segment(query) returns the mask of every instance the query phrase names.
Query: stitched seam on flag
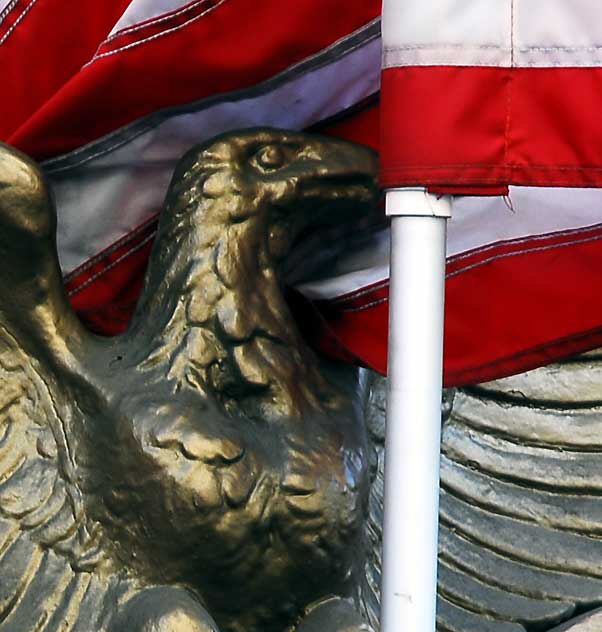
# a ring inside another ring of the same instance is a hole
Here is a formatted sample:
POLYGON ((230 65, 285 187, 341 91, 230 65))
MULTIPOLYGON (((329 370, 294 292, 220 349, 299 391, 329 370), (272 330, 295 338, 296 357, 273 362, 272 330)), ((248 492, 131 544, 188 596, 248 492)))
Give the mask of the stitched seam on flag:
POLYGON ((504 165, 508 167, 507 175, 506 178, 509 178, 510 169, 510 164, 508 164, 509 148, 509 140, 511 120, 511 107, 512 95, 513 73, 511 67, 507 72, 506 102, 506 112, 504 134, 504 157, 503 161, 504 165))
MULTIPOLYGON (((427 61, 416 61, 412 59, 411 61, 390 63, 384 62, 382 66, 382 70, 411 67, 432 67, 446 65, 450 65, 457 68, 507 68, 508 66, 496 64, 490 62, 470 61, 470 63, 455 63, 457 64, 427 61)), ((520 65, 514 66, 518 68, 589 68, 596 69, 602 65, 602 58, 598 59, 589 59, 579 62, 574 60, 554 61, 543 61, 537 60, 521 61, 520 65)))
MULTIPOLYGON (((598 336, 602 334, 602 327, 597 327, 578 334, 569 335, 554 339, 551 343, 545 343, 505 356, 500 360, 496 360, 478 365, 467 369, 461 369, 449 371, 448 378, 453 376, 457 379, 467 375, 470 376, 476 372, 485 368, 497 366, 532 354, 544 352, 552 346, 556 347, 577 341, 587 339, 594 336, 598 336)), ((472 383, 481 380, 471 380, 472 383)))
POLYGON ((231 91, 217 98, 207 97, 192 103, 162 110, 157 121, 155 113, 124 127, 117 131, 57 158, 53 158, 43 162, 49 173, 55 173, 76 167, 130 142, 139 136, 153 129, 171 117, 183 114, 192 114, 200 112, 207 108, 220 103, 244 100, 267 93, 273 83, 280 85, 293 80, 302 74, 312 72, 337 61, 363 47, 368 45, 377 38, 379 34, 373 34, 338 54, 333 58, 311 66, 312 61, 319 60, 345 42, 359 36, 364 30, 369 30, 381 21, 378 17, 362 27, 353 33, 340 39, 313 55, 292 65, 261 83, 246 89, 231 91), (95 144, 106 142, 113 136, 120 136, 126 130, 142 124, 141 129, 107 147, 102 149, 80 161, 69 164, 64 167, 52 168, 53 163, 69 159, 87 151, 95 144), (302 70, 304 65, 311 65, 306 71, 302 70))
POLYGON ((379 281, 375 282, 367 287, 346 294, 332 299, 327 299, 329 303, 334 304, 342 302, 346 302, 360 297, 385 288, 389 285, 389 278, 379 281))
POLYGON ((601 235, 584 239, 571 241, 563 243, 544 246, 536 247, 515 252, 499 254, 459 269, 446 275, 446 279, 451 278, 459 274, 481 266, 497 260, 536 252, 540 252, 562 248, 580 244, 589 243, 601 240, 602 236, 601 235))
MULTIPOLYGON (((495 248, 560 237, 588 232, 602 227, 602 223, 576 229, 570 229, 542 235, 523 237, 511 240, 504 240, 493 243, 486 246, 453 256, 448 259, 448 263, 454 263, 495 248)), ((533 252, 549 250, 555 247, 562 247, 595 241, 602 238, 602 235, 585 239, 524 250, 513 253, 504 253, 465 267, 448 274, 445 278, 450 278, 460 273, 501 258, 533 252)), ((125 243, 132 240, 155 220, 155 216, 133 231, 68 275, 66 281, 73 278, 115 251, 125 243)), ((134 246, 106 268, 100 271, 81 285, 73 288, 68 295, 79 291, 114 267, 155 236, 156 230, 142 242, 134 246)), ((331 305, 356 299, 373 292, 386 288, 389 284, 389 279, 377 282, 368 287, 333 299, 329 301, 331 305)), ((361 311, 386 302, 388 298, 383 298, 371 302, 361 307, 344 309, 345 312, 352 312, 361 311)))
POLYGON ((155 236, 154 232, 135 246, 126 252, 102 270, 96 273, 80 285, 68 292, 69 297, 79 292, 105 274, 135 252, 139 250, 155 236))
MULTIPOLYGON (((568 229, 537 235, 526 236, 513 239, 501 240, 451 256, 447 259, 447 263, 453 263, 485 253, 490 250, 499 248, 519 245, 525 243, 541 241, 582 234, 602 229, 602 223, 601 223, 573 229, 568 229)), ((346 302, 385 288, 389 285, 389 279, 385 279, 360 289, 328 300, 332 304, 346 302)))
MULTIPOLYGON (((531 237, 523 237, 513 240, 500 241, 478 249, 450 257, 447 262, 452 263, 477 255, 492 249, 510 245, 515 245, 532 241, 539 241, 587 232, 602 227, 602 223, 592 226, 531 237)), ((486 258, 448 273, 445 278, 449 279, 461 273, 497 260, 520 255, 567 247, 577 244, 589 243, 602 239, 602 234, 587 238, 575 240, 558 244, 553 244, 520 250, 516 252, 508 252, 486 258)), ((378 281, 368 287, 346 295, 328 301, 331 305, 356 299, 376 291, 384 289, 389 285, 389 279, 385 281, 378 281)), ((360 311, 387 301, 386 297, 359 307, 343 309, 343 311, 350 312, 360 311)))
MULTIPOLYGON (((525 165, 517 164, 513 164, 503 165, 499 163, 476 163, 462 164, 458 163, 454 164, 426 165, 405 165, 398 167, 381 167, 381 172, 401 172, 411 170, 430 170, 460 168, 484 168, 501 167, 516 170, 529 170, 534 169, 550 171, 590 171, 594 170, 598 171, 602 171, 602 167, 593 166, 573 166, 569 165, 563 166, 557 166, 530 164, 525 165)), ((497 179, 493 177, 485 181, 494 181, 497 179)))
POLYGON ((550 47, 536 46, 521 47, 517 49, 520 52, 528 52, 532 51, 545 52, 597 52, 602 50, 602 45, 596 45, 592 46, 577 46, 573 47, 563 46, 554 46, 550 47))
POLYGON ((182 7, 172 12, 165 13, 145 21, 133 25, 124 29, 118 31, 104 40, 98 48, 101 48, 115 39, 121 36, 130 34, 149 26, 155 25, 180 15, 198 6, 210 1, 211 0, 195 0, 182 7))
MULTIPOLYGON (((113 144, 87 156, 78 162, 71 163, 63 167, 53 168, 48 169, 48 173, 53 174, 76 168, 88 162, 113 151, 131 142, 140 136, 146 133, 162 123, 165 120, 171 117, 167 116, 166 119, 161 119, 158 123, 152 124, 125 138, 117 141, 113 144)), ((214 101, 190 113, 198 113, 217 103, 232 102, 232 99, 225 98, 218 101, 214 101)), ((69 157, 78 155, 86 150, 86 147, 70 152, 69 157)), ((51 165, 53 161, 52 159, 42 164, 45 166, 51 165)), ((245 95, 235 101, 244 100, 251 97, 245 95)), ((311 68, 314 70, 319 67, 311 68)), ((173 116, 178 116, 178 113, 173 116)))
POLYGON ((386 297, 370 302, 363 306, 354 308, 343 308, 342 312, 348 313, 352 313, 364 311, 371 308, 388 302, 388 297, 386 297))
MULTIPOLYGON (((473 176, 463 183, 467 186, 493 185, 543 187, 574 188, 588 188, 578 176, 588 176, 588 170, 581 170, 577 172, 563 172, 564 179, 555 176, 554 172, 545 175, 545 179, 538 179, 531 176, 529 170, 526 170, 528 177, 521 179, 517 176, 507 177, 498 176, 485 178, 479 175, 473 176)), ((405 175, 407 181, 401 185, 396 181, 390 186, 385 177, 381 175, 381 182, 385 183, 385 188, 390 187, 409 186, 413 185, 442 187, 442 176, 430 178, 423 176, 409 178, 406 173, 400 172, 400 177, 405 175)), ((598 170, 590 175, 593 188, 602 186, 602 175, 598 170)))
POLYGON ((448 262, 455 263, 462 260, 488 251, 495 248, 512 246, 530 242, 540 241, 588 233, 602 228, 602 223, 574 229, 570 229, 533 236, 522 237, 514 239, 502 240, 449 257, 448 262))
POLYGON ((602 45, 568 47, 570 46, 554 46, 546 47, 540 46, 514 47, 507 47, 491 44, 477 44, 473 45, 457 44, 416 44, 414 45, 402 45, 386 46, 382 48, 385 53, 392 52, 398 52, 420 50, 476 50, 498 50, 504 52, 510 52, 517 51, 523 53, 527 53, 531 51, 544 52, 598 52, 602 49, 602 45))
POLYGON ((380 18, 376 18, 350 34, 334 42, 327 47, 308 57, 295 63, 260 83, 246 88, 231 91, 216 97, 205 97, 191 103, 164 109, 146 116, 64 155, 46 160, 42 164, 48 174, 53 174, 76 168, 133 141, 140 136, 157 127, 167 120, 178 115, 199 113, 208 108, 221 103, 241 101, 263 95, 278 87, 294 80, 298 77, 313 72, 338 61, 362 48, 366 47, 379 38, 380 29, 378 29, 380 18), (339 52, 337 49, 357 38, 357 42, 339 52), (86 155, 94 146, 101 146, 96 152, 86 155), (60 166, 63 161, 68 163, 63 166, 53 167, 57 162, 60 166), (115 138, 117 139, 112 144, 104 146, 115 138), (82 158, 77 157, 83 154, 82 158))
MULTIPOLYGON (((98 263, 126 244, 134 240, 140 234, 146 230, 150 225, 156 221, 158 214, 155 214, 132 231, 128 233, 87 261, 73 270, 64 277, 64 281, 68 283, 73 279, 98 263)), ((151 234, 155 235, 156 230, 151 234)))
POLYGON ((382 57, 382 69, 386 70, 410 66, 432 66, 451 65, 461 67, 504 67, 508 65, 501 61, 502 57, 510 53, 511 49, 506 47, 485 44, 468 46, 460 44, 441 44, 437 45, 427 44, 417 44, 402 46, 390 46, 384 47, 382 57), (460 62, 451 60, 449 54, 456 54, 460 53, 472 55, 469 59, 460 62), (485 59, 471 58, 477 56, 480 52, 484 55, 485 59), (421 53, 428 55, 426 59, 415 56, 421 53), (491 57, 492 52, 497 52, 495 59, 491 57))
POLYGON ((489 50, 495 50, 512 53, 516 51, 523 53, 527 53, 532 51, 543 52, 598 52, 602 49, 602 45, 569 47, 561 46, 546 47, 538 46, 532 46, 515 48, 515 46, 507 47, 491 44, 463 45, 465 44, 417 44, 413 45, 406 45, 384 46, 382 52, 399 52, 421 50, 429 51, 442 50, 466 50, 470 51, 489 50))
POLYGON ((477 58, 479 53, 490 53, 495 50, 500 54, 510 54, 513 59, 509 67, 531 68, 535 67, 548 68, 562 68, 566 67, 589 68, 602 65, 602 58, 583 58, 583 55, 598 53, 602 50, 602 45, 570 47, 554 46, 546 47, 540 46, 522 47, 518 48, 514 45, 510 48, 487 44, 466 46, 461 44, 417 44, 402 46, 388 46, 383 49, 383 70, 412 66, 430 66, 451 65, 459 67, 487 67, 501 68, 509 66, 498 59, 491 59, 485 60, 477 58), (453 52, 471 55, 476 58, 451 59, 449 55, 453 52), (427 58, 414 57, 411 53, 431 53, 427 58), (548 59, 552 54, 563 55, 560 60, 548 59), (525 57, 517 64, 516 57, 517 53, 525 57))
POLYGON ((7 16, 12 10, 19 1, 20 0, 12 0, 9 3, 0 14, 0 24, 2 23, 7 16))
MULTIPOLYGON (((570 246, 580 244, 594 242, 602 239, 602 235, 590 238, 561 244, 557 244, 528 249, 517 252, 500 254, 470 265, 446 275, 446 279, 452 278, 459 274, 492 262, 498 260, 520 255, 546 251, 570 246)), ((388 301, 387 297, 377 300, 360 307, 343 309, 342 311, 347 313, 358 312, 365 310, 388 301)))
POLYGON ((0 47, 16 28, 21 21, 22 21, 33 6, 38 0, 30 0, 29 4, 25 7, 23 11, 11 26, 6 32, 0 40, 0 47))
MULTIPOLYGON (((526 236, 513 239, 501 240, 454 255, 450 256, 447 260, 448 263, 453 263, 485 253, 490 250, 499 248, 519 245, 525 243, 541 241, 582 234, 602 229, 602 223, 601 223, 573 229, 568 229, 537 235, 526 236)), ((389 280, 387 279, 382 281, 378 281, 365 288, 337 297, 331 300, 332 304, 339 302, 345 302, 384 288, 389 285, 389 280)))
POLYGON ((398 52, 420 50, 438 50, 442 49, 447 50, 498 50, 504 52, 511 52, 511 48, 494 45, 483 44, 479 45, 472 45, 468 46, 463 44, 417 44, 415 45, 406 45, 384 46, 382 50, 386 53, 391 52, 398 52))
MULTIPOLYGON (((464 63, 460 64, 436 63, 430 61, 422 62, 417 62, 413 60, 410 62, 402 63, 395 63, 391 64, 383 63, 382 70, 393 70, 397 68, 422 67, 427 67, 431 68, 435 67, 448 65, 457 68, 506 68, 506 66, 494 64, 487 62, 475 62, 471 61, 469 65, 464 63)), ((567 65, 559 62, 557 65, 566 67, 567 65)), ((524 66, 536 66, 535 62, 524 66)), ((591 63, 595 65, 595 61, 591 63)), ((549 64, 551 67, 553 64, 549 64)))
MULTIPOLYGON (((513 80, 514 74, 512 70, 515 64, 514 43, 514 30, 515 26, 514 19, 514 0, 511 0, 510 5, 510 69, 506 71, 507 76, 506 97, 506 113, 504 135, 504 165, 508 165, 509 149, 509 143, 511 120, 512 94, 513 80)), ((508 170, 506 178, 509 178, 510 170, 508 170)))
POLYGON ((96 55, 82 67, 82 69, 87 67, 99 59, 108 57, 157 39, 164 36, 181 30, 217 9, 224 4, 228 0, 219 0, 216 4, 212 6, 198 15, 179 25, 169 29, 160 32, 148 37, 121 47, 114 50, 96 55))
POLYGON ((598 66, 602 65, 602 58, 598 59, 593 59, 584 61, 580 63, 571 62, 570 64, 566 61, 561 61, 555 62, 549 61, 545 61, 545 63, 538 61, 534 61, 522 62, 520 66, 516 67, 527 68, 531 68, 535 67, 540 68, 582 68, 595 68, 598 66))

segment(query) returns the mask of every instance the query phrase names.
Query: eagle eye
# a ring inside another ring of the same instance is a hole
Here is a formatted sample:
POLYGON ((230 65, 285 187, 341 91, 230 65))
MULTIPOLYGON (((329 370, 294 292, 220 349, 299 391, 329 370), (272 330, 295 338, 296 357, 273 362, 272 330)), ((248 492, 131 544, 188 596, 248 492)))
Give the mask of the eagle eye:
POLYGON ((259 149, 255 155, 255 161, 259 166, 265 170, 273 170, 282 167, 286 161, 286 154, 281 146, 273 144, 263 146, 261 149, 259 149))

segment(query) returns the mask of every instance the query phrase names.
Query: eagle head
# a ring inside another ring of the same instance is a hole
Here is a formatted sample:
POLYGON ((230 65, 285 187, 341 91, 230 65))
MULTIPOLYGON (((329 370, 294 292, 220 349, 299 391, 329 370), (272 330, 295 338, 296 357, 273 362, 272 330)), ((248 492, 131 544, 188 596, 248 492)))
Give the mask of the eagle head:
POLYGON ((193 204, 204 216, 209 210, 212 223, 219 222, 223 228, 242 223, 266 239, 267 253, 277 260, 284 257, 295 240, 309 228, 325 227, 363 213, 373 206, 378 189, 375 177, 377 166, 376 154, 367 148, 336 139, 268 128, 257 128, 222 135, 193 149, 184 156, 175 172, 167 201, 167 213, 178 219, 187 214, 189 224, 206 230, 206 217, 200 222, 197 213, 189 213, 193 204), (215 200, 220 200, 222 212, 217 212, 215 200))

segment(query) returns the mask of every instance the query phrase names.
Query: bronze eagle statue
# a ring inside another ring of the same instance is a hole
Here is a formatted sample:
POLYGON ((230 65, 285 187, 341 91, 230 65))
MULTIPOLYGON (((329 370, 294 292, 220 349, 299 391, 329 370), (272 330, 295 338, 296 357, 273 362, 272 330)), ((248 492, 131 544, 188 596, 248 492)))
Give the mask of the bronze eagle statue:
POLYGON ((342 141, 269 129, 256 129, 222 136, 189 151, 178 164, 166 197, 142 295, 127 333, 111 339, 91 334, 80 322, 66 299, 56 253, 54 206, 42 174, 31 160, 10 147, 0 146, 0 629, 9 632, 286 632, 347 632, 371 629, 358 613, 364 518, 368 496, 367 440, 354 370, 337 369, 316 358, 303 342, 282 295, 278 272, 291 246, 312 226, 328 226, 346 214, 362 213, 377 201, 376 162, 373 152, 342 141))
MULTIPOLYGON (((0 148, 0 632, 359 632, 378 629, 383 500, 385 380, 320 360, 306 346, 283 299, 280 277, 291 249, 307 232, 365 212, 377 201, 375 154, 360 147, 332 139, 266 128, 226 134, 190 151, 179 163, 168 192, 142 295, 128 332, 112 339, 89 333, 72 311, 64 293, 55 244, 56 217, 50 193, 36 164, 12 148, 0 148)), ((443 412, 439 573, 438 632, 602 632, 602 479, 599 472, 602 430, 602 353, 596 352, 518 376, 445 393, 443 412)))

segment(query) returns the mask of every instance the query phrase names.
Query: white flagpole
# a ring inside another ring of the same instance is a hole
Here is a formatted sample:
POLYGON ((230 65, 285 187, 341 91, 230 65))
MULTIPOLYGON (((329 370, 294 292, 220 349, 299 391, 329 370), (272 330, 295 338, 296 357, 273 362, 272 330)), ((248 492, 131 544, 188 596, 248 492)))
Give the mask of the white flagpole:
POLYGON ((389 316, 388 387, 385 455, 385 505, 383 547, 383 569, 381 593, 381 632, 433 632, 435 628, 438 537, 439 476, 440 446, 446 221, 451 215, 450 197, 438 198, 421 189, 399 189, 386 192, 386 213, 392 217, 389 316))

